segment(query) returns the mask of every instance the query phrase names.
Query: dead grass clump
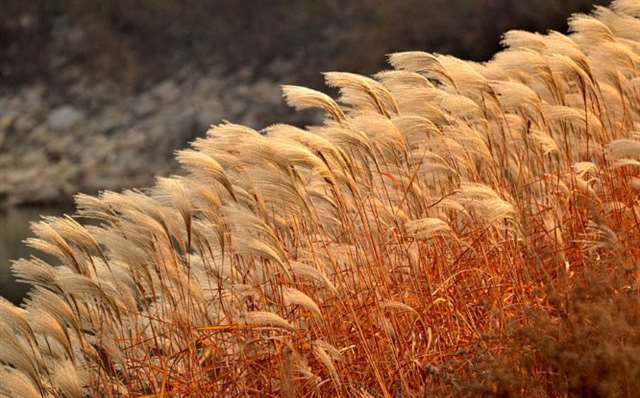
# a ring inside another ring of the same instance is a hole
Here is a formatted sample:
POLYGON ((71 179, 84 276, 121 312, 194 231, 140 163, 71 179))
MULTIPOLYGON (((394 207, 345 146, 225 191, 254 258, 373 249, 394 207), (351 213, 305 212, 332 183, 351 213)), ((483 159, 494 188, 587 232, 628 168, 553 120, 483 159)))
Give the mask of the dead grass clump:
POLYGON ((508 336, 498 343, 504 348, 497 350, 492 350, 496 343, 489 339, 467 360, 456 359, 452 361, 465 370, 457 374, 435 373, 432 385, 426 389, 438 391, 436 385, 462 395, 477 396, 515 397, 524 395, 535 397, 561 396, 578 397, 634 397, 639 388, 638 379, 640 375, 640 309, 637 287, 631 287, 631 274, 621 271, 612 276, 603 269, 590 269, 579 276, 572 286, 555 286, 548 289, 548 302, 543 306, 532 306, 524 310, 521 318, 510 327, 508 336))

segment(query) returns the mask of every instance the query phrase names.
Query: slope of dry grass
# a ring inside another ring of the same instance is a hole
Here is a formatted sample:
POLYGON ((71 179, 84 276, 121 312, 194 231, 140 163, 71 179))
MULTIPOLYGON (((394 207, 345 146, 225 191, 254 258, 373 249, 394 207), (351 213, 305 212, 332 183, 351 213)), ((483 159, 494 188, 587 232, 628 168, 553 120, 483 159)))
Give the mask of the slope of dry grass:
POLYGON ((260 132, 227 122, 213 127, 189 149, 176 154, 187 175, 161 179, 148 190, 77 197, 77 218, 90 218, 98 225, 83 226, 73 218, 48 218, 34 225, 29 245, 59 258, 62 265, 55 268, 36 258, 16 260, 13 272, 35 285, 23 309, 0 302, 1 390, 7 396, 79 397, 84 396, 349 396, 374 397, 476 394, 562 396, 633 396, 638 382, 637 280, 640 138, 636 129, 640 120, 640 4, 632 0, 617 0, 611 7, 571 18, 572 35, 508 32, 503 42, 508 48, 484 65, 447 56, 413 51, 390 55, 392 69, 369 77, 337 72, 326 73, 327 84, 341 91, 337 101, 319 92, 295 86, 284 87, 285 99, 294 108, 320 107, 327 112, 325 124, 304 129, 275 124, 260 132))

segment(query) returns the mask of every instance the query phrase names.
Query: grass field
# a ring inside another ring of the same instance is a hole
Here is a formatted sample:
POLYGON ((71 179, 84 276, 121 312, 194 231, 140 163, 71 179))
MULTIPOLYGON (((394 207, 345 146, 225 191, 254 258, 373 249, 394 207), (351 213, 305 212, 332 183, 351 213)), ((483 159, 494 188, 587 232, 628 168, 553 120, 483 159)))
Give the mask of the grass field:
POLYGON ((35 285, 22 309, 0 301, 0 389, 6 396, 39 397, 127 396, 138 397, 200 396, 367 397, 476 396, 632 397, 640 386, 640 309, 638 295, 640 156, 640 1, 616 0, 610 8, 597 8, 592 15, 574 15, 570 21, 571 34, 512 31, 504 34, 505 49, 487 63, 468 62, 450 56, 417 52, 390 54, 391 69, 370 77, 340 72, 325 73, 326 84, 339 90, 337 101, 318 91, 296 86, 283 86, 285 101, 296 109, 321 108, 327 113, 324 124, 303 129, 276 124, 259 131, 228 123, 218 124, 176 156, 186 174, 158 180, 154 188, 78 197, 75 217, 47 218, 31 227, 35 235, 27 244, 61 260, 56 268, 34 257, 13 263, 16 276, 35 285), (93 220, 87 227, 77 221, 85 217, 93 220))

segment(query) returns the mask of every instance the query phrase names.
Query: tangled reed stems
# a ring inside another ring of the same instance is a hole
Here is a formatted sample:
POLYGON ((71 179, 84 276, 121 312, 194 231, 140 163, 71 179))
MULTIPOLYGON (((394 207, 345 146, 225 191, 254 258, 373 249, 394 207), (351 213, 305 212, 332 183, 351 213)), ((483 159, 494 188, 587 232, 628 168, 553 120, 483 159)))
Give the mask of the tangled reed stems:
MULTIPOLYGON (((610 8, 598 7, 592 15, 575 15, 570 19, 571 34, 512 31, 504 35, 505 50, 488 63, 467 62, 450 56, 417 52, 395 53, 388 58, 393 68, 370 77, 338 72, 325 73, 327 84, 340 90, 338 100, 305 87, 283 86, 285 100, 295 109, 320 108, 327 114, 324 124, 303 129, 275 124, 260 131, 229 123, 215 125, 189 149, 176 153, 186 175, 159 179, 151 189, 76 196, 77 212, 73 217, 46 218, 34 225, 30 246, 59 260, 55 267, 36 257, 14 261, 13 273, 34 286, 22 308, 0 301, 0 395, 25 397, 311 396, 425 396, 436 384, 443 395, 458 394, 465 366, 449 367, 487 354, 496 359, 505 351, 511 324, 527 324, 525 310, 534 308, 554 317, 553 291, 570 291, 589 268, 622 276, 627 293, 636 301, 640 206, 640 2, 616 0, 610 8), (92 219, 88 226, 77 219, 92 219)), ((561 396, 567 393, 549 384, 542 393, 561 396)), ((546 380, 545 365, 541 361, 533 377, 546 380)), ((621 396, 635 391, 621 388, 621 396)))

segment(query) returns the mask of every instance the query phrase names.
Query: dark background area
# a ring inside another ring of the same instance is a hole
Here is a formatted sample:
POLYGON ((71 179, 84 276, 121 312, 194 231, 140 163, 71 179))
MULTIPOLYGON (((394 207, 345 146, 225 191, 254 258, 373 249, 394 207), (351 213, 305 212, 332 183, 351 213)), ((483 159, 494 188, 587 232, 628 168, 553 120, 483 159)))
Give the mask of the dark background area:
POLYGON ((564 30, 569 13, 590 11, 594 4, 608 4, 608 1, 574 0, 320 0, 259 0, 247 1, 225 0, 105 0, 97 1, 75 0, 2 0, 0 16, 0 68, 3 86, 13 87, 41 78, 54 85, 57 81, 48 62, 52 50, 52 32, 67 19, 84 29, 65 50, 73 55, 67 61, 97 79, 117 80, 131 90, 138 90, 179 68, 187 60, 205 68, 221 64, 229 70, 248 65, 258 74, 275 58, 295 59, 300 66, 292 80, 319 84, 319 71, 338 69, 371 73, 380 68, 388 52, 414 49, 453 54, 462 58, 481 61, 489 59, 498 49, 501 33, 514 28, 544 32, 549 29, 564 30))

